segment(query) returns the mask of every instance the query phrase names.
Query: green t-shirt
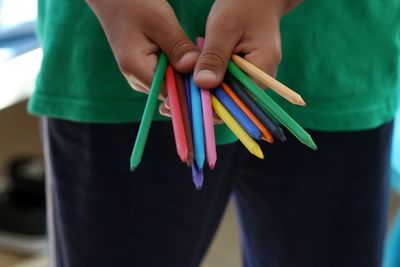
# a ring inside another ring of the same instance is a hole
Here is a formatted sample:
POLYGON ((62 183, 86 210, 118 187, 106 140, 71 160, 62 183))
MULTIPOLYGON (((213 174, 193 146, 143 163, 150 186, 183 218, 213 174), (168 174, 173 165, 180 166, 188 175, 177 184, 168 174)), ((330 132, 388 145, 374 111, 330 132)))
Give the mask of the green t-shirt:
MULTIPOLYGON (((394 115, 398 100, 397 86, 399 82, 400 16, 400 0, 381 1, 371 0, 342 0, 332 1, 306 0, 302 5, 284 17, 281 24, 282 32, 283 59, 277 78, 300 93, 307 103, 307 107, 298 107, 288 103, 271 92, 272 96, 303 126, 310 129, 336 131, 370 129, 390 120, 394 115)), ((44 53, 42 67, 37 80, 37 87, 29 103, 29 111, 34 114, 85 122, 123 122, 140 120, 147 97, 132 90, 120 73, 104 34, 95 16, 83 0, 39 0, 39 17, 38 30, 44 53)), ((205 22, 213 0, 170 0, 172 5, 184 29, 192 40, 197 36, 203 36, 205 22)), ((219 142, 226 143, 235 139, 227 128, 218 126, 216 130, 219 142)), ((165 119, 157 113, 155 120, 165 119)))

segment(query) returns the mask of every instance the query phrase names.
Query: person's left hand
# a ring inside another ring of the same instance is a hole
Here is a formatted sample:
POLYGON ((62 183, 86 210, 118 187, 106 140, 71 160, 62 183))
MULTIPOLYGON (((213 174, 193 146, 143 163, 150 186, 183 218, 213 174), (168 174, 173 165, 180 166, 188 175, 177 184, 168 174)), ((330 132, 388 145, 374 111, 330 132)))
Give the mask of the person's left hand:
POLYGON ((206 89, 211 89, 220 85, 223 79, 230 56, 234 53, 242 55, 247 60, 269 74, 275 76, 276 71, 281 59, 281 42, 279 22, 282 16, 291 9, 299 4, 302 0, 217 0, 214 4, 211 10, 207 21, 204 45, 200 56, 196 63, 194 77, 196 84, 200 87, 206 89))

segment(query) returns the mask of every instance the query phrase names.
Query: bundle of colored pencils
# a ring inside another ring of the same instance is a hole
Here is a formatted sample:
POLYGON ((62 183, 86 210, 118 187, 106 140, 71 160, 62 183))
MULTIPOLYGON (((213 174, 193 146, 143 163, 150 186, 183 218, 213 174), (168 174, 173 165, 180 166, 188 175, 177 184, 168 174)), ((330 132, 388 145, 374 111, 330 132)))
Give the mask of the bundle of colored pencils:
MULTIPOLYGON (((165 77, 165 84, 168 96, 177 153, 182 161, 192 167, 193 181, 197 189, 201 189, 203 182, 203 168, 206 160, 210 170, 214 169, 217 158, 214 131, 214 125, 213 110, 232 131, 249 152, 263 160, 264 156, 259 144, 254 140, 264 140, 272 144, 275 138, 283 143, 286 138, 280 126, 286 127, 299 141, 313 149, 318 149, 310 135, 258 86, 253 79, 271 89, 292 103, 304 106, 305 104, 301 96, 242 58, 236 55, 232 55, 224 81, 218 88, 212 90, 198 89, 193 80, 193 75, 182 76, 174 71, 172 66, 168 64, 166 56, 161 52, 152 84, 132 154, 131 161, 131 169, 135 170, 140 163, 150 126, 156 107, 158 97, 165 77)), ((198 38, 198 44, 201 49, 202 40, 198 38)))

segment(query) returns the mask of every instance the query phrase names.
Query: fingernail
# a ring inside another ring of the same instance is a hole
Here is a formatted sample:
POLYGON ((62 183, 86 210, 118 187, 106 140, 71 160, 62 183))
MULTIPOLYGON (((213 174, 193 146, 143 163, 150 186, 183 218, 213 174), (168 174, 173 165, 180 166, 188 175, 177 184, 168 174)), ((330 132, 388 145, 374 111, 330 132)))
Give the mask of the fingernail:
POLYGON ((213 72, 209 70, 201 70, 197 73, 196 78, 196 80, 199 81, 199 80, 206 81, 213 81, 217 80, 217 75, 213 72))

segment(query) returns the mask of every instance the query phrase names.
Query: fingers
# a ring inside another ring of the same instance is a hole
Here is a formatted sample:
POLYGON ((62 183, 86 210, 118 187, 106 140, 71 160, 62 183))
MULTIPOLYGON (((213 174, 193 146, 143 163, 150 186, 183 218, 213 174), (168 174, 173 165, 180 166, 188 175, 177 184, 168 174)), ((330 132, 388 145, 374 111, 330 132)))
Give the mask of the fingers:
MULTIPOLYGON (((158 22, 157 26, 152 27, 152 30, 149 31, 151 39, 164 51, 175 70, 179 72, 184 73, 192 72, 197 60, 200 53, 198 49, 194 43, 190 40, 184 32, 172 10, 172 9, 161 16, 165 17, 162 24, 158 22)), ((156 21, 159 19, 155 19, 156 21)))
POLYGON ((160 104, 159 109, 159 113, 164 116, 169 117, 171 117, 171 113, 169 108, 166 107, 165 102, 164 102, 160 104))
POLYGON ((194 78, 195 83, 200 87, 206 89, 211 89, 216 87, 222 82, 227 66, 230 57, 240 38, 240 32, 231 28, 232 27, 229 21, 223 20, 218 18, 206 24, 206 35, 204 41, 203 48, 195 67, 194 78))
POLYGON ((271 45, 265 44, 257 49, 251 51, 244 56, 245 59, 265 72, 274 77, 276 77, 277 69, 281 61, 282 56, 281 54, 280 45, 271 45))
POLYGON ((241 41, 235 49, 234 53, 241 54, 245 59, 265 72, 272 76, 276 76, 277 69, 282 59, 281 42, 281 38, 279 24, 279 20, 270 20, 267 27, 261 31, 256 28, 252 28, 246 32, 244 36, 241 41))

